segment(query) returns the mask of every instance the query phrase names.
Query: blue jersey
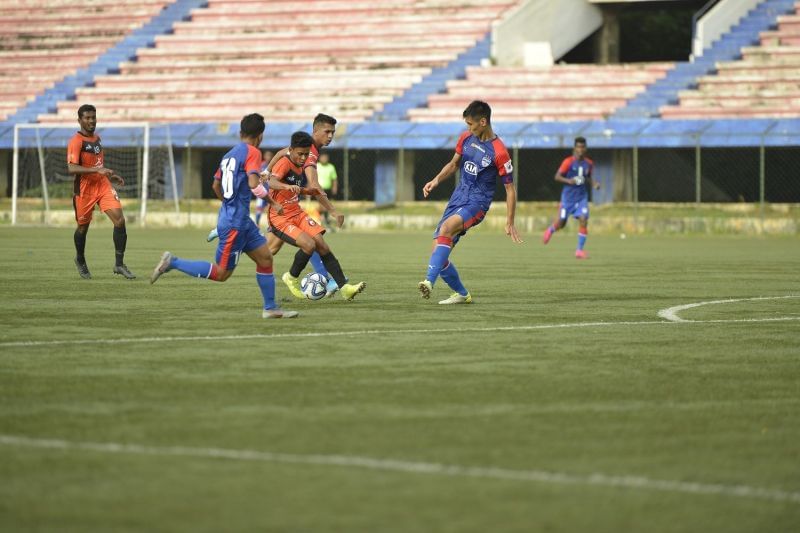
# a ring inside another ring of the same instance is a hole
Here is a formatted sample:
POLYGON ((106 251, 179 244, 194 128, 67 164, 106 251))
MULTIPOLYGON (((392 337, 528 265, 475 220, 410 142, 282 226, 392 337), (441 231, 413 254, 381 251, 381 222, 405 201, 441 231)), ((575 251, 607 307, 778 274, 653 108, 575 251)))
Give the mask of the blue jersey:
POLYGON ((261 154, 257 148, 246 143, 240 143, 231 149, 222 159, 214 179, 220 179, 223 198, 218 217, 218 226, 233 228, 243 228, 246 222, 250 220, 250 203, 252 196, 251 189, 248 182, 248 175, 252 173, 260 174, 262 163, 261 154))
POLYGON ((586 184, 586 179, 592 177, 593 163, 591 159, 585 158, 579 159, 573 156, 569 156, 564 160, 559 168, 558 173, 563 177, 569 179, 574 178, 579 176, 584 178, 584 183, 580 185, 571 185, 565 184, 562 193, 561 198, 562 204, 573 204, 584 201, 588 201, 588 192, 586 184))
POLYGON ((461 155, 461 162, 460 181, 453 193, 450 200, 451 204, 477 203, 487 211, 495 193, 497 178, 501 177, 504 184, 513 183, 513 167, 507 149, 499 137, 482 142, 468 131, 461 134, 456 145, 456 152, 461 155))

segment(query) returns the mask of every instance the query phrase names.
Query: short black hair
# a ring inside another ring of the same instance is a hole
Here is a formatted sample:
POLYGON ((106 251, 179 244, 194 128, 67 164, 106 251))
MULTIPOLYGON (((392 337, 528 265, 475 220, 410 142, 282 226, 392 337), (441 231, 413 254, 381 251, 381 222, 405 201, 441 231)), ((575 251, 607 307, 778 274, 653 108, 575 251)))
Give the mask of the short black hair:
POLYGON ((265 124, 264 117, 256 112, 243 117, 240 123, 240 134, 247 137, 253 138, 257 137, 265 131, 265 124))
POLYGON ((489 124, 491 121, 491 109, 488 103, 478 100, 474 100, 467 106, 463 112, 463 118, 473 118, 478 119, 485 118, 489 124))
POLYGON ((83 114, 87 112, 95 112, 96 114, 96 109, 93 105, 89 104, 84 104, 79 107, 77 112, 79 120, 80 119, 81 119, 83 114))
POLYGON ((574 139, 574 146, 578 144, 581 144, 586 145, 587 143, 585 137, 581 136, 579 136, 574 139))
POLYGON ((302 131, 298 131, 292 134, 291 139, 290 147, 292 148, 301 147, 299 148, 311 147, 313 143, 313 138, 306 132, 302 131))
POLYGON ((313 125, 313 129, 316 129, 319 125, 324 124, 328 124, 334 126, 337 124, 337 120, 333 117, 325 114, 320 113, 314 118, 313 125))

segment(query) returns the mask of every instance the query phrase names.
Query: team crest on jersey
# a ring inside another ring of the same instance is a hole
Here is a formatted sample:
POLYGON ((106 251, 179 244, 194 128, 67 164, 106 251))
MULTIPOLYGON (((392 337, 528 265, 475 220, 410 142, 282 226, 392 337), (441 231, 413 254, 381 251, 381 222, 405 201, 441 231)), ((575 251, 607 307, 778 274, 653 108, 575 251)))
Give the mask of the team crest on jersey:
POLYGON ((487 156, 484 156, 481 161, 481 164, 483 168, 484 168, 488 167, 491 163, 491 158, 487 156))
POLYGON ((466 173, 473 175, 477 175, 478 171, 478 169, 477 164, 472 161, 466 161, 463 168, 466 173))

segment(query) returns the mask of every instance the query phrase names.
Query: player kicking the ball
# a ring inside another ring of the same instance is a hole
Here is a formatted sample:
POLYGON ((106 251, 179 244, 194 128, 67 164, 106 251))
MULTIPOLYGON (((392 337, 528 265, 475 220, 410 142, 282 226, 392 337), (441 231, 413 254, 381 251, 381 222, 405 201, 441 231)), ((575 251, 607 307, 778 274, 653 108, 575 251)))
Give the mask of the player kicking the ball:
POLYGON ((426 279, 417 285, 423 298, 429 299, 434 284, 439 276, 443 279, 454 292, 450 297, 438 303, 443 305, 472 303, 472 297, 462 283, 455 266, 449 259, 453 247, 468 230, 483 220, 492 202, 497 178, 501 178, 506 192, 507 216, 505 231, 515 243, 523 243, 514 224, 516 204, 516 193, 513 186, 512 165, 508 152, 502 140, 494 134, 491 124, 491 108, 487 103, 475 100, 464 110, 463 117, 468 128, 458 139, 452 160, 430 181, 423 186, 423 195, 426 199, 432 190, 460 168, 461 178, 451 197, 442 217, 434 233, 434 247, 428 266, 426 279))
POLYGON ((325 194, 317 187, 300 188, 303 178, 303 167, 309 155, 313 142, 312 136, 305 132, 299 131, 292 135, 289 151, 282 156, 273 167, 269 179, 269 196, 283 207, 283 214, 270 207, 268 215, 273 235, 290 244, 300 248, 289 271, 283 274, 282 279, 293 295, 299 298, 305 298, 300 288, 298 278, 307 265, 313 253, 317 252, 325 267, 337 284, 342 295, 347 300, 351 300, 366 288, 366 283, 348 284, 338 261, 322 237, 326 230, 300 207, 298 194, 302 194, 320 197, 325 194))
MULTIPOLYGON (((293 318, 299 315, 296 311, 282 311, 275 302, 275 282, 273 272, 273 259, 266 240, 250 217, 250 196, 265 198, 268 193, 260 178, 262 160, 258 147, 262 141, 265 128, 264 117, 258 114, 249 114, 242 119, 240 129, 241 142, 224 155, 219 167, 221 188, 223 198, 218 217, 219 240, 215 263, 182 259, 174 256, 168 251, 163 254, 150 279, 151 284, 158 280, 163 274, 174 269, 191 276, 223 282, 228 279, 236 267, 241 253, 246 253, 256 264, 256 279, 263 297, 262 317, 266 319, 281 318, 293 318)), ((292 189, 289 185, 276 182, 275 187, 281 189, 292 189)))
POLYGON ((596 190, 600 188, 600 183, 592 179, 593 161, 585 156, 587 150, 586 139, 582 137, 575 137, 573 155, 563 161, 555 176, 556 181, 564 184, 559 207, 559 212, 552 225, 547 228, 543 235, 543 243, 547 244, 555 232, 564 227, 570 215, 579 220, 578 241, 575 255, 576 259, 586 259, 587 255, 584 248, 588 233, 589 203, 587 184, 593 186, 596 190))

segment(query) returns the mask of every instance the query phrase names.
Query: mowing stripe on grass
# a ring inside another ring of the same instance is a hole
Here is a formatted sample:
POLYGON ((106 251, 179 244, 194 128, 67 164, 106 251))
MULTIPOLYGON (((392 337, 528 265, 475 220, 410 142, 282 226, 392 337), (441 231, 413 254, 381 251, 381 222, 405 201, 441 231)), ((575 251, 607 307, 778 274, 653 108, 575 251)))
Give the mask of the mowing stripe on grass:
POLYGON ((537 470, 520 470, 505 468, 467 466, 354 456, 317 454, 304 455, 263 451, 216 448, 199 448, 179 446, 165 447, 107 442, 82 442, 57 439, 44 439, 13 435, 0 435, 0 444, 26 448, 53 449, 67 451, 85 451, 102 453, 220 459, 271 463, 342 467, 394 472, 505 480, 565 485, 610 487, 638 490, 661 491, 689 494, 714 495, 795 503, 800 504, 800 492, 740 485, 730 485, 656 479, 639 476, 602 474, 575 474, 537 470))
POLYGON ((299 338, 341 337, 368 335, 410 334, 431 333, 469 333, 515 331, 525 331, 572 328, 659 325, 725 323, 771 322, 800 320, 800 316, 791 317, 757 318, 710 320, 662 320, 606 322, 584 322, 492 327, 474 327, 423 329, 389 329, 313 332, 295 332, 289 333, 200 336, 174 336, 104 339, 72 339, 37 341, 16 341, 0 342, 0 348, 13 347, 30 347, 60 345, 88 345, 175 342, 250 340, 255 339, 299 338))
MULTIPOLYGON (((796 298, 800 298, 800 295, 786 295, 784 296, 757 297, 706 301, 693 303, 676 306, 660 310, 657 315, 661 318, 674 322, 721 322, 719 321, 700 321, 685 319, 678 316, 678 313, 684 310, 702 306, 713 305, 746 301, 772 300, 796 298)), ((787 320, 797 320, 797 317, 776 317, 768 320, 774 321, 787 320)), ((763 321, 767 319, 759 319, 763 321)))

